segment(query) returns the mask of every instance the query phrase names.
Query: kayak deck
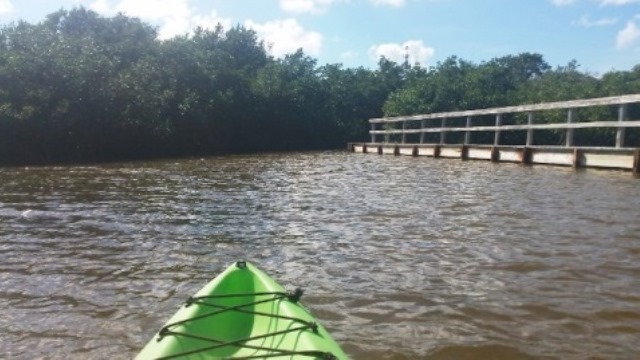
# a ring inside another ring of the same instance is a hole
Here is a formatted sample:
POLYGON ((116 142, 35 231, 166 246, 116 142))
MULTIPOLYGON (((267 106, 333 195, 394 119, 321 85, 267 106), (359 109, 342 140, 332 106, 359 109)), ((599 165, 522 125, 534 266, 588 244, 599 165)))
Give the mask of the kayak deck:
POLYGON ((253 265, 246 262, 239 262, 230 266, 222 273, 190 298, 142 350, 136 359, 259 359, 267 358, 288 359, 345 359, 348 358, 327 332, 299 302, 302 290, 287 294, 283 287, 253 265))

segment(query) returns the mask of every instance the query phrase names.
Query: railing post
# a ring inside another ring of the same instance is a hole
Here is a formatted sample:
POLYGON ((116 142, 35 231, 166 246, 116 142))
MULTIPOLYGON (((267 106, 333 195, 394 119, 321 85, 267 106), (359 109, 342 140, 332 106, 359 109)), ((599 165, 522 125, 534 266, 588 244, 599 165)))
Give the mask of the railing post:
MULTIPOLYGON (((494 145, 495 146, 499 145, 500 139, 500 131, 501 130, 497 129, 495 130, 494 145)), ((496 127, 500 127, 502 123, 502 114, 497 114, 496 117, 496 127)))
POLYGON ((372 143, 376 143, 376 134, 372 132, 375 131, 376 131, 376 123, 371 122, 371 141, 372 143))
MULTIPOLYGON (((390 134, 388 133, 389 129, 387 128, 385 128, 384 139, 384 143, 389 143, 390 141, 390 134)), ((384 127, 384 124, 383 125, 384 127)))
MULTIPOLYGON (((619 148, 624 147, 625 133, 625 128, 623 127, 618 127, 616 133, 616 148, 619 148)), ((626 121, 626 108, 627 108, 626 104, 620 104, 618 110, 618 121, 621 122, 626 121)))
MULTIPOLYGON (((571 128, 567 128, 566 133, 566 147, 570 147, 573 146, 575 129, 571 128)), ((575 122, 575 109, 571 108, 572 109, 568 109, 567 116, 567 123, 570 124, 575 122)))
MULTIPOLYGON (((534 131, 532 128, 528 128, 527 131, 526 146, 528 147, 533 145, 534 137, 534 131)), ((533 125, 534 121, 534 113, 530 111, 527 115, 527 123, 529 126, 533 125)))
MULTIPOLYGON (((466 131, 465 133, 464 144, 466 145, 470 144, 471 140, 471 133, 470 131, 466 131)), ((469 115, 466 120, 466 126, 467 128, 471 127, 472 119, 471 115, 470 117, 469 115)))
POLYGON ((424 118, 421 122, 421 128, 422 132, 420 134, 420 144, 424 144, 425 134, 424 130, 426 125, 426 121, 424 118))
POLYGON ((447 118, 445 116, 441 121, 441 125, 440 140, 440 144, 445 144, 446 142, 446 132, 442 130, 446 127, 446 122, 447 118))
POLYGON ((402 136, 401 143, 404 144, 406 143, 406 132, 405 134, 406 126, 406 121, 403 121, 402 124, 402 136))

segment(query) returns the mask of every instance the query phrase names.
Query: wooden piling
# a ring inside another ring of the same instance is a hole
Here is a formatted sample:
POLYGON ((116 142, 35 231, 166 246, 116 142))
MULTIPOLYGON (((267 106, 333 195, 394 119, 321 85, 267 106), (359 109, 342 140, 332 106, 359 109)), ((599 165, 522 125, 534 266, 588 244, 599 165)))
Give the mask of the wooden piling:
POLYGON ((439 158, 440 156, 441 150, 441 146, 439 145, 435 145, 433 151, 434 158, 439 158))
POLYGON ((573 168, 578 168, 583 167, 583 164, 584 162, 582 158, 582 152, 578 148, 574 148, 573 153, 573 168))
POLYGON ((532 148, 527 146, 525 146, 522 150, 522 159, 521 163, 524 165, 529 165, 531 164, 532 156, 532 148))
POLYGON ((491 161, 493 162, 497 162, 500 160, 500 156, 499 149, 497 146, 492 146, 491 149, 491 161))
POLYGON ((461 160, 465 161, 468 160, 469 147, 466 145, 462 145, 461 152, 461 160))

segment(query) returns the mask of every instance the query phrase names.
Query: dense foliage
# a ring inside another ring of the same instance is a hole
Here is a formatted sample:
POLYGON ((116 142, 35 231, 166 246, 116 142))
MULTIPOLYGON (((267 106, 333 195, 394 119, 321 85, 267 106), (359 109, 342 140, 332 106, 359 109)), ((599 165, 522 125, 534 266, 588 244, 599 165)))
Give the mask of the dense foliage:
MULTIPOLYGON (((391 116, 453 111, 591 98, 640 93, 640 63, 630 71, 612 71, 600 77, 579 71, 575 60, 564 66, 554 69, 538 54, 525 53, 515 56, 506 56, 478 64, 474 64, 453 56, 427 70, 416 67, 408 70, 403 88, 391 93, 384 105, 384 115, 391 116)), ((615 140, 614 129, 578 129, 574 141, 575 145, 612 146, 615 140)), ((619 117, 615 107, 597 107, 576 110, 579 121, 602 120, 615 120, 619 117)), ((564 144, 565 130, 549 131, 536 131, 536 143, 548 145, 564 144)), ((566 111, 547 111, 536 115, 542 118, 539 122, 567 122, 566 111)), ((502 144, 524 144, 526 132, 503 132, 502 144)), ((640 132, 636 129, 627 129, 625 144, 640 147, 640 132)), ((509 115, 503 119, 503 124, 524 124, 527 120, 525 114, 509 115)), ((475 133, 472 139, 472 143, 493 143, 493 133, 475 133)), ((627 118, 640 119, 640 104, 631 104, 627 110, 627 118)), ((495 125, 495 117, 474 119, 476 125, 495 125)), ((455 133, 448 141, 462 141, 463 133, 455 133)), ((459 122, 457 126, 465 126, 465 122, 459 122)))
POLYGON ((347 68, 334 64, 322 66, 300 51, 279 59, 270 56, 254 32, 240 26, 225 31, 220 26, 214 30, 198 29, 192 34, 160 42, 154 28, 136 19, 122 15, 106 18, 82 8, 57 11, 38 24, 21 22, 0 28, 0 164, 30 164, 101 161, 173 156, 196 156, 219 153, 341 148, 346 141, 368 140, 368 119, 379 116, 465 109, 640 92, 640 65, 631 71, 611 72, 599 78, 578 71, 575 63, 553 70, 537 53, 499 58, 478 65, 453 57, 428 69, 381 59, 376 70, 347 68))

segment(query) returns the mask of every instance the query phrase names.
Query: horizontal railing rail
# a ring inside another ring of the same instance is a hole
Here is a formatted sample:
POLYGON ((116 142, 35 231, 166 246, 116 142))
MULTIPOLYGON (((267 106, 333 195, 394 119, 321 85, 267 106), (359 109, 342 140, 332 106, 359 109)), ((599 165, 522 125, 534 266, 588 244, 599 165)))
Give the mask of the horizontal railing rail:
POLYGON ((536 130, 567 129, 594 128, 603 128, 607 127, 614 128, 627 128, 640 127, 640 120, 635 121, 627 121, 623 122, 611 121, 587 122, 583 123, 555 123, 543 124, 521 125, 484 126, 468 127, 455 127, 411 129, 395 129, 370 131, 371 134, 400 134, 404 133, 411 134, 419 133, 456 132, 472 131, 476 132, 485 131, 508 130, 526 130, 531 129, 536 130))
POLYGON ((447 112, 402 116, 379 118, 373 118, 368 121, 371 123, 383 123, 420 120, 448 118, 459 118, 471 116, 494 115, 501 114, 534 112, 548 110, 559 110, 573 108, 581 108, 598 106, 621 105, 636 103, 640 103, 640 94, 632 94, 628 95, 598 98, 545 103, 503 107, 482 109, 447 112))

